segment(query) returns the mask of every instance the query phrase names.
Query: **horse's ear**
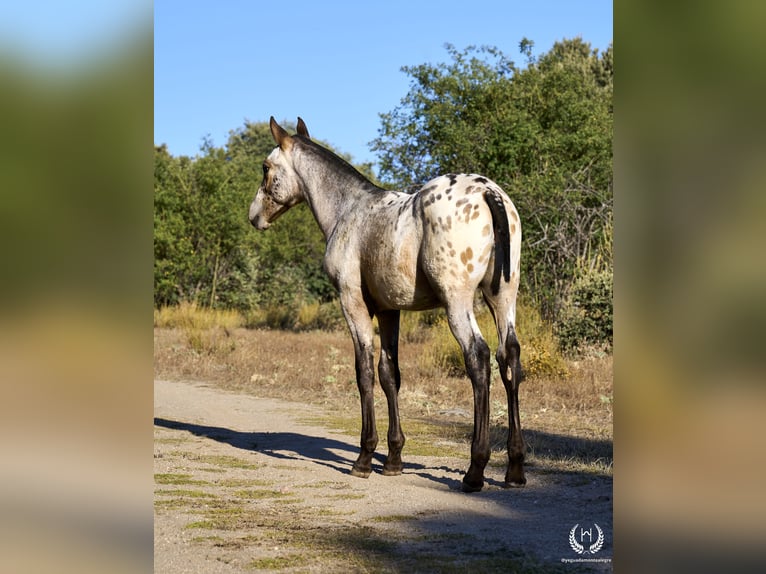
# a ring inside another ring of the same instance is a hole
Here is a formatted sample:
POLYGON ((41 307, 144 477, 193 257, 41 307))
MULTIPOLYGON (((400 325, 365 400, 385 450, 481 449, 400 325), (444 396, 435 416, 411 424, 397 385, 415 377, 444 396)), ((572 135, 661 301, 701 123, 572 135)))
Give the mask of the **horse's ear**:
POLYGON ((283 150, 289 148, 292 143, 288 132, 278 125, 273 116, 271 116, 270 121, 270 129, 273 137, 278 146, 283 150))
POLYGON ((310 137, 307 127, 305 123, 301 117, 298 117, 297 124, 297 132, 298 134, 307 138, 311 138, 310 137))

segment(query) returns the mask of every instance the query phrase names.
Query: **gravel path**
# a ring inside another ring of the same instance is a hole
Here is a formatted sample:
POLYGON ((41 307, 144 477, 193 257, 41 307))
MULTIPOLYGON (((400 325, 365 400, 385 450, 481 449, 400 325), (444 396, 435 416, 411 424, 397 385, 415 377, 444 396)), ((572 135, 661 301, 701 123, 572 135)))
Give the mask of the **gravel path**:
POLYGON ((358 438, 300 421, 317 420, 317 407, 227 392, 200 383, 155 381, 155 572, 167 574, 275 571, 292 572, 382 571, 387 572, 458 572, 470 567, 477 571, 505 571, 517 566, 557 571, 611 571, 612 541, 612 478, 577 474, 537 474, 534 468, 527 468, 528 485, 525 489, 502 490, 503 466, 489 464, 486 485, 481 493, 463 494, 459 486, 468 461, 468 452, 464 459, 410 456, 404 450, 405 470, 400 477, 381 476, 382 454, 368 480, 351 477, 349 471, 357 452, 358 438), (589 555, 575 553, 569 541, 572 528, 588 549, 591 541, 580 536, 580 528, 591 529, 593 543, 597 541, 596 523, 605 535, 601 549, 589 555), (565 563, 584 558, 602 562, 565 563))

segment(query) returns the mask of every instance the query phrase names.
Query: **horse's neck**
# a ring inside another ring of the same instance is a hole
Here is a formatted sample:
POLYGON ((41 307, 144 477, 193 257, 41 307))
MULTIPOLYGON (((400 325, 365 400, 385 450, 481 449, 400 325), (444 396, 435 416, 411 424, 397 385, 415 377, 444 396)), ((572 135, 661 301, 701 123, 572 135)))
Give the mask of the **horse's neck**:
POLYGON ((350 204, 364 198, 367 192, 362 182, 350 177, 346 174, 339 173, 326 166, 319 166, 313 165, 310 169, 306 169, 302 175, 305 198, 319 226, 327 240, 335 227, 339 219, 350 204))

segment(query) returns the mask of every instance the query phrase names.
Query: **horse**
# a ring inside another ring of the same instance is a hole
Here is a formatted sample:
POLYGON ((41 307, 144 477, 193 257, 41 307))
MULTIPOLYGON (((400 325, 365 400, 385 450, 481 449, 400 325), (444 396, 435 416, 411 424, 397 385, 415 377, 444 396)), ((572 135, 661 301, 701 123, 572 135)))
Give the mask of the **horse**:
POLYGON ((249 220, 257 230, 265 230, 289 208, 306 201, 327 242, 322 266, 339 294, 342 311, 353 340, 356 377, 361 403, 361 429, 360 452, 350 472, 354 477, 368 478, 372 470, 371 461, 378 442, 373 400, 374 372, 373 316, 378 320, 380 343, 378 377, 389 407, 388 452, 381 474, 389 477, 403 473, 401 453, 405 442, 399 419, 398 394, 401 384, 398 349, 400 311, 445 308, 449 327, 461 348, 474 399, 474 421, 469 468, 462 481, 463 492, 478 492, 484 487, 484 470, 490 458, 489 422, 490 351, 474 316, 474 294, 479 288, 494 318, 499 341, 496 356, 509 405, 508 460, 504 488, 525 486, 524 466, 525 448, 519 416, 518 390, 522 377, 519 342, 515 329, 516 303, 520 271, 521 223, 514 204, 502 189, 487 177, 475 174, 448 174, 434 178, 415 193, 384 190, 372 183, 342 158, 311 140, 305 122, 299 116, 296 134, 291 135, 271 117, 270 130, 277 147, 263 161, 263 179, 249 208, 249 220))

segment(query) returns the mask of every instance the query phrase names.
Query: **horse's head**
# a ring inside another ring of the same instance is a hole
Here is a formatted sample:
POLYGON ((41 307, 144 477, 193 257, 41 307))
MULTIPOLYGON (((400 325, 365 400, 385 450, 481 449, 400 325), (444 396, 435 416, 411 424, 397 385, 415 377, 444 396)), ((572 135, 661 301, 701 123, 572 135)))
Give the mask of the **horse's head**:
MULTIPOLYGON (((293 138, 271 116, 270 123, 271 132, 277 145, 264 161, 263 166, 263 181, 257 192, 249 210, 249 219, 253 226, 260 230, 264 230, 285 211, 304 200, 304 197, 299 184, 300 180, 294 169, 291 154, 294 142, 293 138)), ((302 119, 298 117, 297 130, 299 135, 309 137, 307 128, 302 119)))

